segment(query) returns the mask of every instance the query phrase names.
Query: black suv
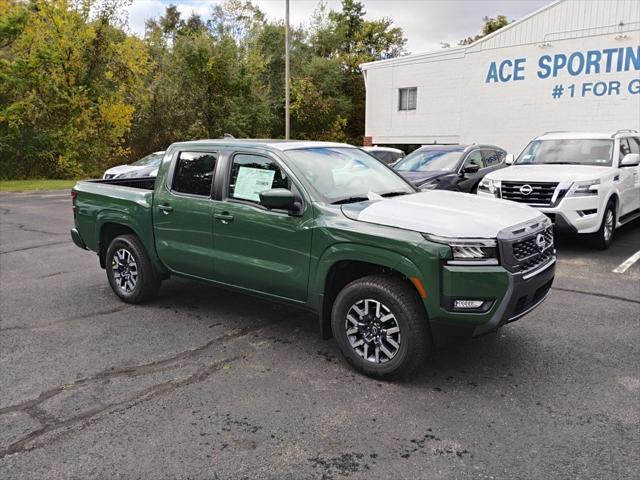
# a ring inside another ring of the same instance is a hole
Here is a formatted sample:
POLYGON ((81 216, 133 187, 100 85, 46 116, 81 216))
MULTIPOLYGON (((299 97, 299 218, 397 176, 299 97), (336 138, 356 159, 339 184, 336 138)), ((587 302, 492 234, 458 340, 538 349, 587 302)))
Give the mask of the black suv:
POLYGON ((393 168, 406 179, 422 190, 441 189, 452 190, 475 194, 479 184, 483 177, 489 173, 507 166, 505 162, 506 151, 494 145, 474 145, 430 145, 419 148, 395 164, 393 168))

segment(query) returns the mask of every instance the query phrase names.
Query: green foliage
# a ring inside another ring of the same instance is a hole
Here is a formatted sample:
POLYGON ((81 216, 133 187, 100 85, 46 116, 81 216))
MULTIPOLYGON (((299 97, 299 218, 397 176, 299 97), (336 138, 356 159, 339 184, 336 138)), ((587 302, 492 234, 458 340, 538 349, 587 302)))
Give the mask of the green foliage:
MULTIPOLYGON (((107 166, 132 160, 152 151, 164 149, 173 141, 219 137, 228 132, 238 137, 282 137, 284 133, 284 24, 267 21, 263 13, 249 1, 229 0, 214 7, 209 18, 192 15, 184 20, 176 6, 169 6, 161 17, 147 22, 144 40, 125 31, 124 13, 125 0, 0 0, 0 178, 68 178, 100 175, 107 166)), ((366 20, 363 5, 356 0, 343 0, 340 11, 329 10, 322 3, 309 28, 293 28, 290 35, 292 128, 293 138, 359 142, 364 131, 364 85, 359 65, 365 62, 402 55, 406 42, 400 29, 394 27, 390 19, 366 20)))
POLYGON ((458 45, 468 45, 498 30, 510 23, 506 16, 502 15, 499 15, 495 18, 489 17, 487 16, 483 17, 483 22, 482 33, 477 35, 473 37, 468 37, 464 39, 459 41, 458 45))

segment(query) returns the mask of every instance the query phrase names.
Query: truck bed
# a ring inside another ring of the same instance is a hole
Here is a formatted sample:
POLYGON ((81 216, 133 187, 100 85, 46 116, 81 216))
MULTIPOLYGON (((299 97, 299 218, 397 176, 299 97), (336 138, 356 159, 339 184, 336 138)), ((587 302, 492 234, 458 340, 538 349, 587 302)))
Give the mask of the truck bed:
POLYGON ((104 179, 81 181, 74 186, 76 227, 82 240, 88 248, 95 251, 99 251, 100 237, 103 228, 109 224, 121 224, 129 226, 147 246, 153 249, 153 229, 152 212, 155 178, 148 177, 125 179, 104 179))
POLYGON ((109 179, 105 179, 89 180, 86 182, 93 183, 97 183, 101 184, 122 186, 126 187, 149 190, 153 190, 154 188, 156 177, 138 177, 140 178, 109 179))

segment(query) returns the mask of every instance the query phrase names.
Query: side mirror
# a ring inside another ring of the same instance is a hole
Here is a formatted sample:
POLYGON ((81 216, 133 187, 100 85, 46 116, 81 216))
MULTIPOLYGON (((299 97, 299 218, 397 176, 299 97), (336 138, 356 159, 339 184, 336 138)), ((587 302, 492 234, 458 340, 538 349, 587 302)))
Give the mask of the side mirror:
POLYGON ((480 166, 476 164, 470 164, 464 167, 463 166, 462 173, 465 174, 471 174, 476 173, 480 170, 480 166))
POLYGON ((620 163, 620 167, 636 166, 640 164, 640 154, 634 153, 630 153, 626 155, 625 155, 620 163))
POLYGON ((294 206, 295 200, 294 194, 290 190, 282 188, 276 188, 268 190, 259 193, 260 204, 269 209, 276 209, 289 210, 294 206))
POLYGON ((511 165, 514 163, 515 159, 514 154, 507 154, 505 157, 505 164, 510 165, 511 165))

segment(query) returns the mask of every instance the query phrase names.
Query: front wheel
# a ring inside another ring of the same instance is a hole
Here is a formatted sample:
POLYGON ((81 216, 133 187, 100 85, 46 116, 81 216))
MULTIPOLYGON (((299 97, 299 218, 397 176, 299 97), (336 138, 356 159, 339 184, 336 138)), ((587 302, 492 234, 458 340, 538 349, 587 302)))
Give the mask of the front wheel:
POLYGON ((598 231, 593 235, 593 243, 596 248, 603 250, 609 248, 612 242, 615 230, 616 222, 616 214, 614 202, 609 202, 604 213, 602 223, 598 231))
POLYGON ((399 278, 388 275, 372 275, 355 280, 342 289, 335 300, 332 311, 332 330, 340 349, 348 362, 357 370, 371 377, 385 379, 393 379, 407 375, 419 366, 424 365, 431 350, 431 336, 424 308, 411 285, 399 278))
POLYGON ((106 255, 106 268, 108 279, 112 289, 123 301, 134 304, 141 303, 155 296, 161 284, 161 279, 155 270, 141 242, 135 235, 128 234, 116 237, 109 245, 106 255))

